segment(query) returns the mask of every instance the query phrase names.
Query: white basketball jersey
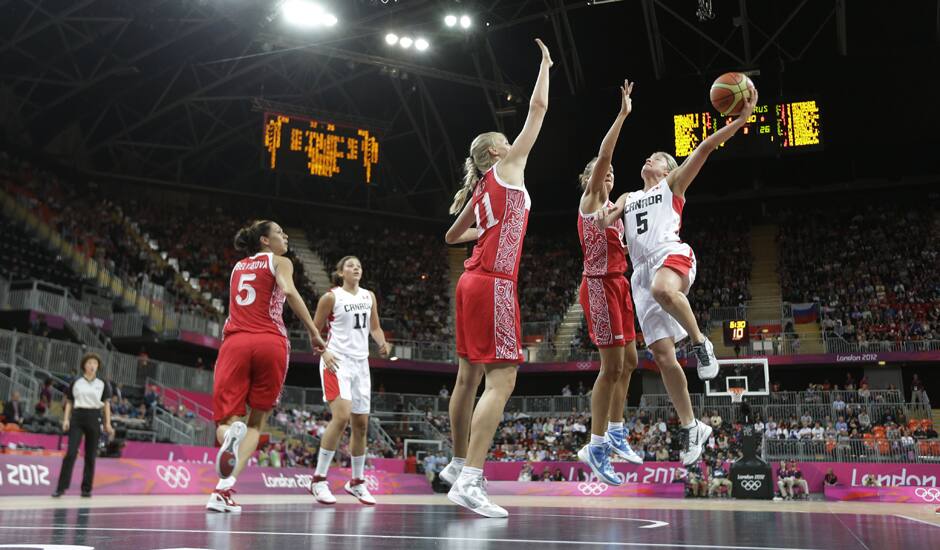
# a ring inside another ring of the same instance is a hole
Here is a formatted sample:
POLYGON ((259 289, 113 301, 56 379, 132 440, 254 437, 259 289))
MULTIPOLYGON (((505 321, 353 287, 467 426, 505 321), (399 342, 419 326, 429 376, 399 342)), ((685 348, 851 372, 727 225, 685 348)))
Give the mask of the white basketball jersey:
POLYGON ((335 296, 333 310, 329 320, 329 332, 327 344, 327 350, 354 358, 367 358, 369 354, 368 342, 373 301, 370 291, 361 287, 356 294, 352 294, 341 287, 337 287, 330 290, 335 296))
POLYGON ((636 191, 628 194, 624 213, 625 238, 631 261, 635 266, 642 259, 661 248, 664 243, 681 242, 679 236, 684 199, 675 196, 664 179, 647 191, 636 191))

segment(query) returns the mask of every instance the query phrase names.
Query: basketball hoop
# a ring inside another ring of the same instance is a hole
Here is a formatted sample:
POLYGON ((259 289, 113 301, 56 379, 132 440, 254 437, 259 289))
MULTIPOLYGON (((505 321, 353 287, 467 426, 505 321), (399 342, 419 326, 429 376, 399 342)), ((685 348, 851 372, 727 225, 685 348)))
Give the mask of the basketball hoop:
POLYGON ((741 387, 732 387, 727 389, 731 396, 732 403, 741 403, 745 392, 745 388, 741 387))

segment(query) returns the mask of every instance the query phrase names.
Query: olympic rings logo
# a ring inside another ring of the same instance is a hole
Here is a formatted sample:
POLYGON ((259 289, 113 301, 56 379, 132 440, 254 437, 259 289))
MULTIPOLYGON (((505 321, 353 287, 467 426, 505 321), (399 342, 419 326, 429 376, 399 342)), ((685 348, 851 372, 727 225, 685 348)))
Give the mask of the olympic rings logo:
POLYGON ((578 484, 578 490, 586 496, 599 496, 606 492, 609 487, 606 483, 600 482, 583 482, 578 484))
POLYGON ((740 481, 742 488, 747 491, 756 491, 762 486, 762 482, 759 480, 753 480, 749 479, 747 480, 740 481))
POLYGON ((940 489, 936 488, 916 488, 915 491, 915 495, 921 499, 926 502, 940 502, 940 489))
POLYGON ((576 366, 577 370, 590 370, 592 363, 588 362, 578 362, 576 366))
POLYGON ((379 484, 378 480, 374 475, 368 474, 369 475, 364 475, 364 479, 366 487, 370 492, 379 490, 379 484))
POLYGON ((181 466, 169 465, 171 466, 157 465, 156 472, 159 478, 169 487, 174 489, 179 488, 187 488, 191 480, 191 474, 185 466, 181 466))

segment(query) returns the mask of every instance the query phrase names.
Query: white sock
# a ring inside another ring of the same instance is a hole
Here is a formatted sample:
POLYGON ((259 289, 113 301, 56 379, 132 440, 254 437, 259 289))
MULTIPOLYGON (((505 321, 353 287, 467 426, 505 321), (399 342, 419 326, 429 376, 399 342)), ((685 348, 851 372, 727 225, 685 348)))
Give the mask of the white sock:
POLYGON ((624 426, 623 420, 619 422, 609 422, 608 425, 608 431, 618 430, 622 430, 624 426))
POLYGON ((220 491, 229 489, 236 484, 236 479, 233 475, 228 478, 224 479, 220 479, 215 488, 215 489, 220 491))
POLYGON ((480 477, 483 475, 483 470, 479 468, 464 466, 461 472, 459 479, 472 479, 480 477))
POLYGON ((317 476, 324 477, 326 476, 334 456, 336 450, 326 450, 321 447, 318 454, 318 459, 315 474, 317 476))
POLYGON ((364 471, 366 456, 362 454, 362 456, 351 456, 352 478, 355 480, 360 480, 364 479, 364 471))
POLYGON ((451 461, 449 465, 458 470, 462 470, 464 468, 466 459, 454 456, 451 461))
POLYGON ((591 442, 589 443, 593 446, 605 445, 606 441, 603 435, 602 436, 596 435, 592 433, 591 438, 591 442))

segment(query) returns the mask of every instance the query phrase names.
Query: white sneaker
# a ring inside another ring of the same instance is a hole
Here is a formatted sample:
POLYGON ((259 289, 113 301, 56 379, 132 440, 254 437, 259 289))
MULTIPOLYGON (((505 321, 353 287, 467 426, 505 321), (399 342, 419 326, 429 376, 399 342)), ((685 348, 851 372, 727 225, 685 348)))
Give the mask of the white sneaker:
POLYGON ((458 465, 451 461, 439 474, 440 478, 450 485, 453 485, 459 477, 463 467, 462 465, 458 465))
POLYGON ((688 429, 680 429, 680 435, 682 446, 679 454, 681 462, 687 467, 697 462, 703 453, 704 447, 712 433, 712 427, 705 424, 698 420, 695 420, 695 425, 688 429))
POLYGON ((701 344, 693 345, 692 350, 698 361, 697 371, 698 375, 701 380, 710 380, 716 377, 719 371, 719 364, 714 352, 714 346, 707 337, 701 344))
POLYGON ((362 504, 369 505, 375 505, 377 500, 371 495, 366 486, 365 480, 360 479, 358 480, 351 480, 346 482, 344 488, 347 493, 357 498, 362 504))
POLYGON ((486 492, 486 480, 482 476, 468 477, 461 476, 451 488, 448 494, 448 499, 457 504, 485 517, 494 518, 503 518, 508 517, 508 512, 503 508, 491 502, 486 492))
POLYGON ((235 490, 229 489, 227 490, 216 490, 212 493, 206 506, 206 509, 217 512, 241 513, 241 506, 236 504, 232 498, 231 494, 235 490))
POLYGON ((226 432, 221 446, 217 454, 215 468, 218 475, 221 479, 225 479, 231 476, 237 463, 239 445, 244 439, 247 433, 247 427, 245 423, 236 420, 229 428, 226 432))
POLYGON ((335 504, 337 502, 329 487, 327 480, 318 476, 315 476, 309 487, 309 491, 319 503, 329 505, 335 504))

